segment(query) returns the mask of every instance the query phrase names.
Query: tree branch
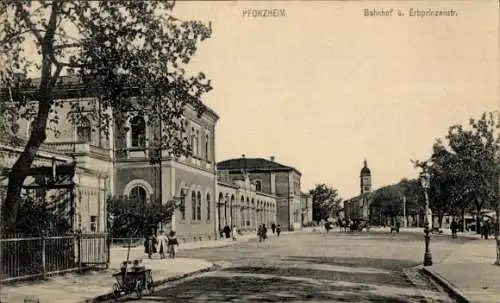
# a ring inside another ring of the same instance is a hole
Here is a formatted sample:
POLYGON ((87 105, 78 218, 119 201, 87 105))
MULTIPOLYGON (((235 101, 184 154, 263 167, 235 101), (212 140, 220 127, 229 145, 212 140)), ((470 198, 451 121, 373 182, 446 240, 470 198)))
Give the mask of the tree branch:
POLYGON ((14 33, 10 34, 12 35, 7 35, 2 39, 0 39, 0 43, 5 44, 3 43, 8 43, 8 41, 18 36, 24 35, 25 34, 31 31, 31 29, 28 29, 26 30, 14 33))
POLYGON ((78 47, 82 46, 82 43, 68 43, 64 44, 54 45, 53 49, 55 50, 59 49, 68 48, 78 47))
POLYGON ((60 10, 59 4, 60 4, 58 0, 54 0, 52 3, 51 13, 48 24, 47 25, 47 31, 45 35, 44 40, 46 43, 50 43, 53 41, 55 32, 56 32, 57 26, 57 19, 59 8, 60 10))
POLYGON ((22 19, 25 23, 26 25, 35 36, 37 40, 41 45, 43 41, 43 38, 39 31, 31 21, 29 17, 29 13, 24 9, 22 4, 19 0, 15 2, 16 6, 16 10, 18 14, 19 13, 22 19))

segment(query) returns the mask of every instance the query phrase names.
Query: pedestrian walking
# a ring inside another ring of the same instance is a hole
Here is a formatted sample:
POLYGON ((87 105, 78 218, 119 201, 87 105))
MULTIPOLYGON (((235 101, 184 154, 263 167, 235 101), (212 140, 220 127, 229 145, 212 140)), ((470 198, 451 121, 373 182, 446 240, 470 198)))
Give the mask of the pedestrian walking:
POLYGON ((173 259, 175 258, 176 252, 179 245, 179 243, 176 236, 176 232, 172 230, 169 234, 167 238, 168 240, 167 245, 168 247, 169 257, 173 259))
POLYGON ((157 238, 159 249, 158 249, 160 257, 160 259, 164 259, 165 258, 165 254, 167 251, 168 244, 167 236, 165 235, 163 230, 160 230, 159 234, 157 238))
POLYGON ((231 228, 227 225, 226 224, 223 230, 223 231, 225 235, 225 237, 229 239, 230 237, 231 232, 231 228))
POLYGON ((259 225, 258 229, 257 230, 257 235, 259 239, 259 242, 262 242, 263 237, 262 234, 262 225, 259 225))
POLYGON ((485 241, 486 239, 487 241, 488 237, 490 230, 489 225, 489 221, 485 221, 483 225, 483 229, 482 230, 485 241))
POLYGON ((325 228, 327 233, 331 230, 332 226, 330 221, 327 221, 325 224, 325 228))
POLYGON ((281 228, 280 224, 278 224, 276 230, 277 236, 279 237, 281 232, 281 228))
POLYGON ((273 235, 275 233, 276 227, 275 223, 272 223, 271 227, 273 235))
POLYGON ((151 259, 152 255, 158 252, 156 247, 157 241, 156 236, 154 232, 154 230, 151 230, 148 235, 146 235, 144 243, 145 248, 145 252, 148 256, 149 259, 151 259))
POLYGON ((262 238, 264 242, 267 238, 267 229, 264 223, 262 226, 261 234, 262 232, 262 238))
POLYGON ((457 234, 458 224, 455 220, 456 219, 453 219, 450 225, 450 229, 452 233, 452 238, 457 238, 457 234))
POLYGON ((238 233, 236 225, 233 225, 232 232, 232 237, 233 241, 236 241, 237 239, 237 235, 238 233))

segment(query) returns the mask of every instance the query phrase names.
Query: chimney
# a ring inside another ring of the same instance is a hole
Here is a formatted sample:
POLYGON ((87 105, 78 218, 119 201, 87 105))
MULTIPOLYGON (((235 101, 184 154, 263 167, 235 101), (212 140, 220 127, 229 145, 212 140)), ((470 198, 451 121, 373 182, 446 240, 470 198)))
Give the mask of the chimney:
POLYGON ((275 157, 273 155, 272 157, 271 155, 270 160, 274 162, 275 161, 275 157))

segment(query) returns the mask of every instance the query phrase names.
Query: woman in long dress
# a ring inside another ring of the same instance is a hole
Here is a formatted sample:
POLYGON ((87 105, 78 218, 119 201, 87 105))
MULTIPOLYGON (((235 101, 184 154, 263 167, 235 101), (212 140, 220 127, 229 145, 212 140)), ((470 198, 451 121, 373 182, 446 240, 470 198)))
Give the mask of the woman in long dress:
POLYGON ((157 238, 159 249, 160 259, 164 259, 165 258, 165 254, 167 250, 167 238, 165 235, 163 230, 161 230, 158 237, 157 238))

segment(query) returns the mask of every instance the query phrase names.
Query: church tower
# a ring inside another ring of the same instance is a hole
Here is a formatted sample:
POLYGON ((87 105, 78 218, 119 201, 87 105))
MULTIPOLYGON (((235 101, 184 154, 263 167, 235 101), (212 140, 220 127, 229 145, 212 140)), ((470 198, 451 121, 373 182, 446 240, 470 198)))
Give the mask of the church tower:
POLYGON ((365 158, 363 168, 361 169, 360 176, 360 182, 361 194, 365 194, 366 193, 371 192, 371 185, 372 187, 371 180, 371 172, 367 165, 367 162, 365 158))

